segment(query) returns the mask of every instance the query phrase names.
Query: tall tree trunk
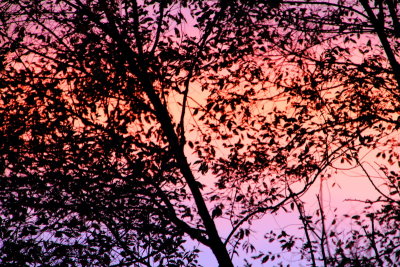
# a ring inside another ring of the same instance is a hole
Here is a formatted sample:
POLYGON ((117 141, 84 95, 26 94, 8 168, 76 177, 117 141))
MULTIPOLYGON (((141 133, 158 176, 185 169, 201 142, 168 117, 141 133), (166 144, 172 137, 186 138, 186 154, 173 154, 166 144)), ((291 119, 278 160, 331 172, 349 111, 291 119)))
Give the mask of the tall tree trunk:
MULTIPOLYGON (((384 49, 385 53, 392 68, 395 79, 397 83, 398 93, 400 89, 400 65, 396 59, 395 55, 390 45, 387 34, 386 35, 384 24, 384 17, 377 17, 370 6, 368 0, 360 0, 360 2, 366 12, 373 27, 378 36, 381 43, 384 49)), ((382 12, 384 11, 379 11, 382 12)))

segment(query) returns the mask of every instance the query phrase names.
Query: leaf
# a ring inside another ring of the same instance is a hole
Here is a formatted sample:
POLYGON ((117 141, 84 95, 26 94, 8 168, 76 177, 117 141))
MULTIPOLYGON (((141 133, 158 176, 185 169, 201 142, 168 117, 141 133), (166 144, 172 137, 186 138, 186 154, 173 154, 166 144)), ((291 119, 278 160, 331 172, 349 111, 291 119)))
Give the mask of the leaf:
POLYGON ((211 217, 214 219, 215 218, 222 216, 222 210, 220 206, 216 206, 212 211, 211 217))
POLYGON ((266 256, 262 258, 261 263, 263 264, 267 262, 268 262, 268 261, 270 257, 271 256, 267 255, 266 256))
POLYGON ((244 195, 238 195, 235 200, 237 202, 242 201, 240 200, 244 199, 244 195))

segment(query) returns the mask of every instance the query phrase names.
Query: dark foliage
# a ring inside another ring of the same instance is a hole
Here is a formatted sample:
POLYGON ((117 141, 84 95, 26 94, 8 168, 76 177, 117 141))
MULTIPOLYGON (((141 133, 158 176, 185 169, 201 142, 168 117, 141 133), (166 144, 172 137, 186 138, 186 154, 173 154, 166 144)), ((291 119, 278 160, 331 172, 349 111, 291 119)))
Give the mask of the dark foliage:
POLYGON ((0 263, 17 265, 176 266, 198 265, 199 250, 185 242, 191 240, 210 248, 221 266, 232 266, 232 257, 260 260, 264 263, 281 259, 270 251, 258 252, 251 240, 253 221, 279 211, 298 210, 305 238, 261 228, 270 242, 279 241, 282 251, 297 251, 313 265, 358 266, 394 264, 399 258, 399 151, 398 130, 400 126, 399 8, 396 1, 218 1, 46 0, 24 1, 3 0, 0 7, 0 263), (382 196, 375 203, 378 207, 352 218, 360 228, 344 235, 326 232, 323 204, 312 217, 302 197, 316 181, 329 179, 337 170, 359 169, 382 196), (378 185, 371 173, 373 160, 365 156, 375 152, 386 187, 378 185), (230 229, 225 237, 219 234, 216 223, 230 229))

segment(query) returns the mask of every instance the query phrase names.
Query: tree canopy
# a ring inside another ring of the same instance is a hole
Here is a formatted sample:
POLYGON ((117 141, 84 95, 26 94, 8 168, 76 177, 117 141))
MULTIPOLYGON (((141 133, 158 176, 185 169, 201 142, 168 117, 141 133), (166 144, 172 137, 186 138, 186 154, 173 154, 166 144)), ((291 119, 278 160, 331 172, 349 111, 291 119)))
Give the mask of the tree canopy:
POLYGON ((314 266, 365 266, 370 263, 382 266, 400 261, 400 221, 399 146, 398 131, 400 127, 400 7, 396 0, 297 1, 261 0, 254 1, 132 0, 3 0, 0 4, 0 233, 0 263, 25 265, 168 266, 196 266, 201 251, 188 245, 188 239, 210 249, 220 266, 233 266, 233 261, 240 259, 248 263, 275 261, 280 258, 267 249, 259 250, 250 242, 253 235, 266 236, 266 242, 279 241, 282 251, 299 251, 302 259, 314 266), (358 169, 380 196, 378 200, 366 200, 366 211, 351 217, 358 228, 344 234, 327 231, 326 224, 335 225, 335 221, 327 221, 321 201, 316 213, 307 207, 303 197, 310 187, 347 169, 358 169), (252 228, 252 223, 276 212, 298 212, 304 235, 296 236, 252 228))

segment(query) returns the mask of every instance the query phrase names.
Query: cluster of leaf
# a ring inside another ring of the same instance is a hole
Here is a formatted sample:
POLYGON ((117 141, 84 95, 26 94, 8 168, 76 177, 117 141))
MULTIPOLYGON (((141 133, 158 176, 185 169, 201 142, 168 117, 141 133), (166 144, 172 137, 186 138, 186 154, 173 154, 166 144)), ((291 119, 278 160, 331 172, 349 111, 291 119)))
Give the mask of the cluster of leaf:
MULTIPOLYGON (((59 264, 108 265, 111 261, 126 264, 138 262, 148 265, 152 258, 162 264, 186 257, 191 263, 192 257, 178 249, 183 242, 183 231, 170 223, 164 211, 170 209, 162 203, 161 183, 176 184, 179 177, 173 176, 175 169, 162 142, 142 144, 139 136, 124 136, 129 119, 141 115, 132 109, 128 112, 121 110, 122 104, 115 110, 106 97, 98 99, 107 103, 109 110, 99 108, 100 104, 93 104, 97 111, 108 112, 100 116, 107 121, 97 122, 90 119, 97 116, 90 112, 78 111, 90 107, 73 103, 71 99, 66 99, 63 92, 54 86, 54 82, 35 82, 34 73, 27 73, 22 70, 18 73, 27 83, 21 83, 13 76, 13 86, 2 88, 1 132, 2 167, 1 188, 1 261, 6 263, 59 264), (124 111, 126 118, 117 119, 124 111)), ((154 129, 139 129, 142 134, 154 135, 154 129)), ((168 196, 171 200, 177 198, 181 193, 178 189, 168 196)), ((79 97, 86 99, 83 95, 88 93, 85 89, 79 97)), ((90 83, 89 79, 82 78, 82 83, 90 83)))
POLYGON ((399 173, 392 171, 388 173, 385 167, 383 170, 386 174, 386 180, 385 185, 389 194, 383 194, 376 200, 367 202, 368 205, 361 215, 351 215, 353 230, 345 233, 345 238, 339 237, 339 233, 331 233, 330 236, 335 249, 334 256, 328 259, 331 266, 370 266, 371 264, 375 266, 396 266, 400 260, 400 203, 399 199, 400 193, 399 173))
MULTIPOLYGON (((0 262, 11 264, 62 264, 107 266, 111 264, 180 265, 186 266, 196 262, 196 257, 192 252, 183 250, 184 232, 169 220, 175 215, 171 202, 186 199, 184 184, 157 125, 152 109, 142 93, 136 77, 126 70, 124 46, 119 44, 101 29, 99 21, 106 20, 109 10, 99 1, 91 5, 87 4, 58 1, 4 1, 1 5, 2 15, 1 34, 2 63, 0 99, 1 140, 0 219, 1 225, 0 262), (163 190, 170 187, 174 188, 169 193, 163 190)), ((135 33, 131 29, 133 10, 126 3, 126 15, 117 18, 123 36, 128 38, 135 33)), ((143 41, 150 39, 151 15, 145 16, 148 11, 140 7, 141 16, 149 18, 141 23, 143 41)), ((187 209, 183 202, 180 209, 187 209)))
POLYGON ((366 206, 360 213, 356 212, 351 215, 326 214, 321 206, 314 214, 304 211, 304 204, 294 197, 292 204, 297 207, 300 215, 299 219, 302 225, 303 236, 296 233, 288 233, 282 230, 278 235, 276 231, 269 231, 263 238, 273 246, 274 250, 260 251, 251 258, 259 261, 281 266, 289 262, 308 262, 313 266, 397 266, 400 259, 400 235, 399 230, 400 212, 399 192, 400 194, 399 172, 389 171, 384 167, 380 170, 385 174, 385 181, 379 190, 381 195, 377 199, 365 201, 366 206), (278 247, 281 251, 275 252, 278 247), (293 253, 290 257, 289 252, 293 253))
MULTIPOLYGON (((247 254, 256 251, 250 240, 251 221, 283 208, 289 203, 298 208, 306 235, 313 231, 311 218, 307 216, 301 197, 318 179, 325 179, 337 168, 363 166, 362 155, 376 148, 389 166, 400 160, 394 148, 399 145, 394 137, 399 127, 399 107, 398 32, 399 26, 396 5, 390 1, 294 1, 205 1, 57 0, 17 1, 5 0, 0 5, 0 112, 0 157, 0 211, 1 227, 0 260, 5 263, 108 265, 188 265, 197 263, 197 250, 191 251, 182 245, 190 238, 210 248, 220 263, 230 267, 231 255, 239 255, 240 248, 247 254), (222 239, 213 222, 224 217, 230 225, 229 233, 222 239)), ((314 251, 324 250, 325 239, 315 242, 308 236, 303 247, 294 245, 300 240, 283 233, 278 236, 284 251, 299 250, 315 265, 314 251)), ((274 257, 270 252, 257 257, 266 262, 274 257)), ((385 210, 397 212, 395 198, 385 210)), ((382 248, 392 241, 390 233, 387 240, 381 239, 382 248)), ((381 223, 389 226, 399 218, 381 223)), ((383 210, 373 218, 384 218, 383 210)), ((368 236, 353 235, 358 241, 368 236)), ((333 259, 323 256, 325 264, 333 259)), ((350 257, 344 251, 343 262, 350 257)))
MULTIPOLYGON (((398 41, 399 19, 398 7, 390 1, 370 2, 356 0, 353 7, 351 3, 335 2, 324 3, 331 7, 324 9, 311 7, 319 5, 317 1, 299 3, 300 9, 289 8, 284 11, 279 22, 287 26, 288 35, 281 39, 282 29, 274 31, 276 47, 292 65, 288 72, 282 72, 277 82, 278 86, 286 87, 288 97, 295 108, 292 114, 297 118, 308 117, 299 124, 310 132, 311 138, 303 134, 307 139, 320 138, 320 142, 312 141, 313 156, 317 156, 317 162, 326 159, 332 169, 347 167, 360 169, 383 197, 373 202, 369 201, 377 210, 367 209, 363 216, 357 215, 353 217, 359 229, 349 232, 326 232, 325 217, 321 215, 310 216, 299 208, 300 217, 305 235, 297 248, 313 265, 338 266, 393 266, 399 261, 398 225, 399 195, 398 173, 386 171, 384 188, 377 186, 364 166, 368 165, 369 159, 363 159, 363 155, 375 149, 379 163, 388 168, 398 169, 399 163, 398 144, 399 92, 398 41), (320 229, 321 233, 317 233, 315 229, 320 229), (310 232, 315 237, 307 236, 310 232)), ((265 261, 270 260, 271 253, 261 253, 259 258, 265 261)), ((302 203, 295 196, 293 202, 302 203)))
MULTIPOLYGON (((228 11, 229 21, 217 32, 222 38, 220 48, 215 49, 216 58, 224 65, 220 70, 213 63, 201 79, 203 89, 210 92, 204 114, 199 120, 205 124, 220 125, 224 127, 212 127, 203 144, 216 139, 222 153, 203 149, 200 144, 195 150, 212 165, 213 172, 218 178, 217 186, 220 190, 214 194, 211 200, 220 202, 228 188, 233 188, 225 199, 232 205, 225 205, 225 218, 229 218, 234 228, 247 220, 249 216, 275 210, 276 204, 291 198, 291 185, 314 183, 316 178, 329 177, 325 170, 361 167, 363 155, 378 148, 378 157, 382 158, 388 166, 399 166, 398 141, 396 137, 399 126, 399 94, 398 63, 390 58, 398 58, 398 15, 392 13, 392 3, 386 2, 382 8, 378 2, 356 3, 357 9, 351 3, 307 1, 292 4, 285 3, 270 12, 263 12, 259 3, 228 11), (245 36, 242 40, 232 43, 228 36, 236 30, 236 36, 245 36), (211 164, 213 158, 217 158, 216 163, 211 164), (238 51, 229 56, 229 51, 238 51), (320 9, 325 3, 328 7, 320 9)), ((308 254, 310 262, 310 246, 297 248, 308 254)), ((322 253, 319 239, 314 251, 322 253)), ((387 240, 395 238, 395 233, 388 235, 387 240)), ((382 241, 381 247, 385 247, 386 243, 382 241)), ((327 255, 323 259, 328 264, 327 255)))

